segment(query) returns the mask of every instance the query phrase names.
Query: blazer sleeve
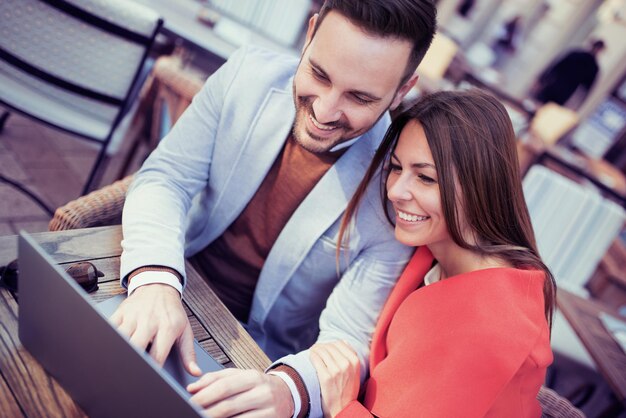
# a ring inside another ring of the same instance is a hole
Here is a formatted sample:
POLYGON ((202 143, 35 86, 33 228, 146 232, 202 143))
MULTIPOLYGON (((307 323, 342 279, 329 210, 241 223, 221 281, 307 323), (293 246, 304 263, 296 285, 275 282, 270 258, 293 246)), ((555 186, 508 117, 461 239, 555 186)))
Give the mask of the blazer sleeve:
MULTIPOLYGON (((320 318, 320 331, 317 342, 326 342, 342 340, 347 341, 356 352, 360 360, 361 370, 361 384, 365 381, 368 374, 371 341, 378 317, 387 298, 401 274, 414 249, 401 244, 394 238, 393 231, 385 230, 391 227, 383 217, 381 209, 375 205, 380 202, 377 198, 364 200, 364 206, 359 209, 360 220, 356 227, 365 229, 359 238, 371 240, 355 258, 343 274, 330 296, 320 318)), ((322 417, 319 381, 309 356, 309 351, 305 350, 296 354, 281 358, 274 364, 285 364, 295 369, 302 378, 309 394, 310 402, 310 418, 322 417)), ((377 184, 370 188, 372 194, 378 194, 377 184)))
POLYGON ((228 92, 245 60, 246 52, 245 47, 233 54, 229 60, 210 77, 184 113, 137 173, 127 195, 123 212, 123 234, 121 264, 121 279, 124 286, 128 274, 137 268, 148 265, 158 265, 172 268, 184 276, 184 253, 186 218, 193 198, 207 183, 217 131, 223 105, 228 92))

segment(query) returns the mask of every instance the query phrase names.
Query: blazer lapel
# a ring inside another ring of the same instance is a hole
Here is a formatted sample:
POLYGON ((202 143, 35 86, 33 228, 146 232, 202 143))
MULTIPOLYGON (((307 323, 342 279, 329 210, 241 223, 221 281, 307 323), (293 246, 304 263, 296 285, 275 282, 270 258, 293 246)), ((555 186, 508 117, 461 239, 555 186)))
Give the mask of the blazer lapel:
POLYGON ((210 218, 222 221, 220 226, 213 229, 212 233, 218 237, 234 221, 254 195, 283 147, 286 139, 290 133, 295 117, 295 109, 291 93, 283 90, 271 89, 251 125, 241 145, 234 150, 238 155, 229 161, 234 161, 231 167, 222 167, 230 172, 222 188, 222 194, 218 199, 210 218))
POLYGON ((282 290, 320 236, 341 216, 364 174, 373 152, 369 139, 365 136, 357 141, 333 166, 322 178, 299 206, 281 232, 267 258, 256 288, 252 309, 260 321, 264 321, 269 310, 282 290))

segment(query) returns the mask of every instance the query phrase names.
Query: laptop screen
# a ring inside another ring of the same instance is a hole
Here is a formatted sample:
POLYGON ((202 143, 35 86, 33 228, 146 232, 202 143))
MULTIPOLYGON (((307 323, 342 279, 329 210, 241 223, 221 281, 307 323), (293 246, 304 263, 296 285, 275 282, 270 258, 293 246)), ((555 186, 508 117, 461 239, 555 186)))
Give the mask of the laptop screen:
MULTIPOLYGON (((176 417, 201 417, 201 409, 187 401, 190 395, 181 384, 187 384, 183 375, 180 383, 162 369, 145 353, 132 346, 109 322, 87 295, 51 258, 27 233, 21 233, 19 239, 19 334, 22 344, 67 391, 89 416, 98 417, 146 416, 167 418, 176 417)), ((218 370, 223 367, 196 344, 203 353, 211 359, 211 369, 202 372, 218 370)), ((115 309, 115 304, 122 302, 119 298, 108 303, 108 309, 115 309)), ((175 361, 179 358, 174 352, 170 357, 175 361)), ((182 370, 179 364, 172 366, 175 370, 182 370)))

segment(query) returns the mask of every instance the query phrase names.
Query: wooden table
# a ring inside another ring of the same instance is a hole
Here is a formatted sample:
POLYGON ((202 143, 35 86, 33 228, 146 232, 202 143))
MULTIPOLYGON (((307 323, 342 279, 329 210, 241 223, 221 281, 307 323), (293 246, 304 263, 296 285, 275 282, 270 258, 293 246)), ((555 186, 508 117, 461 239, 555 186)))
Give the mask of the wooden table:
MULTIPOLYGON (((0 417, 84 417, 85 415, 60 386, 41 367, 22 346, 18 338, 18 305, 12 294, 4 288, 0 288, 0 417)), ((206 350, 225 366, 264 370, 271 362, 238 322, 230 313, 195 270, 187 264, 187 284, 183 301, 196 338, 206 350)), ((120 227, 103 227, 67 231, 42 233, 33 235, 60 265, 82 261, 91 261, 106 275, 100 279, 99 290, 92 294, 95 300, 103 300, 123 292, 119 284, 120 243, 122 236, 120 227)), ((5 265, 17 257, 17 236, 0 237, 0 265, 5 265)))
POLYGON ((596 186, 606 195, 616 201, 624 207, 626 207, 626 178, 622 173, 606 161, 593 159, 559 145, 545 147, 537 157, 535 162, 550 167, 550 163, 554 163, 558 166, 588 180, 596 186))
POLYGON ((584 299, 560 288, 557 293, 557 301, 558 307, 574 330, 598 367, 599 371, 613 391, 621 405, 626 406, 626 354, 608 332, 598 317, 599 312, 605 312, 619 318, 619 315, 607 307, 595 301, 588 299, 584 299))

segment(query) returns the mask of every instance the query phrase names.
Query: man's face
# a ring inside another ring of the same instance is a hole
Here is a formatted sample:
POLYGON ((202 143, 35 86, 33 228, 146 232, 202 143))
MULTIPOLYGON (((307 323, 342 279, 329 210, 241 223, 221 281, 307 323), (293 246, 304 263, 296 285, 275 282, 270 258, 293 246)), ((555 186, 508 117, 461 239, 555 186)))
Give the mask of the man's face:
POLYGON ((361 135, 366 132, 377 122, 387 109, 397 107, 416 80, 416 75, 400 87, 400 83, 405 72, 412 46, 409 41, 380 37, 367 34, 340 14, 332 10, 323 20, 314 37, 312 33, 317 15, 310 20, 304 51, 294 79, 294 96, 296 111, 294 134, 296 141, 307 150, 317 153, 327 152, 336 145, 361 135))

